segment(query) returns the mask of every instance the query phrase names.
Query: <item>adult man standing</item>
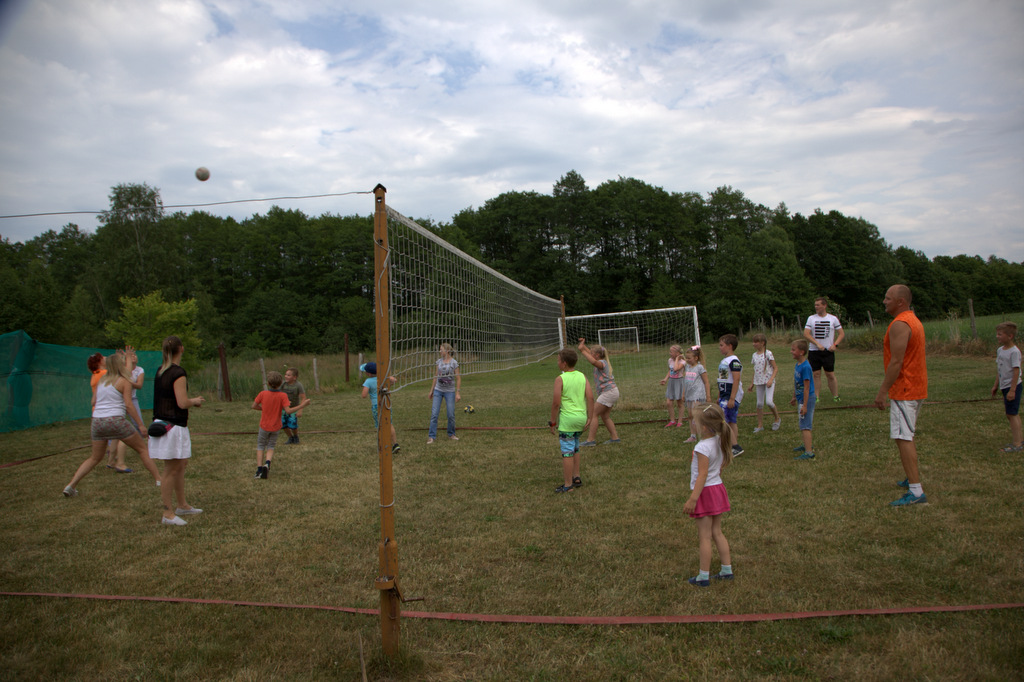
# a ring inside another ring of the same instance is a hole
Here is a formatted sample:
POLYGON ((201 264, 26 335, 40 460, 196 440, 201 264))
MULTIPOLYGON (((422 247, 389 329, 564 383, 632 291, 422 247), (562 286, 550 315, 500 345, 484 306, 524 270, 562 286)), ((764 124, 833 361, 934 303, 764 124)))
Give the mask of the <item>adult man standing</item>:
POLYGON ((890 435, 896 442, 902 464, 907 478, 898 485, 908 488, 908 492, 890 504, 897 507, 928 502, 920 481, 916 446, 914 439, 917 419, 927 394, 927 374, 925 352, 925 337, 922 324, 910 308, 912 297, 910 289, 904 285, 893 285, 887 291, 883 301, 886 312, 894 318, 886 331, 883 347, 883 356, 885 371, 883 381, 875 398, 875 406, 884 409, 887 394, 890 401, 890 435))
POLYGON ((845 337, 845 333, 838 318, 827 312, 827 299, 819 296, 814 303, 816 313, 808 317, 803 334, 809 344, 808 361, 814 374, 814 381, 820 396, 821 372, 824 369, 829 388, 835 403, 840 401, 837 380, 835 374, 835 350, 845 337))

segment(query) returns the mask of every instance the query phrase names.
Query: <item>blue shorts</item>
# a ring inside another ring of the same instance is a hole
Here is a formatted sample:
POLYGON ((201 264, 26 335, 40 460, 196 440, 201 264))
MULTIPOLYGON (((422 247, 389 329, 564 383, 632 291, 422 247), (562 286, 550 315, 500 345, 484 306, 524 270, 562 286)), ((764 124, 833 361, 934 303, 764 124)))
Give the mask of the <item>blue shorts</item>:
POLYGON ((371 408, 373 420, 375 425, 375 428, 379 428, 378 404, 371 404, 371 408))
POLYGON ((738 417, 738 412, 741 404, 737 401, 732 409, 727 407, 729 400, 728 398, 719 398, 719 405, 722 409, 725 417, 725 422, 731 424, 737 423, 738 417))
MULTIPOLYGON (((806 414, 799 417, 799 430, 812 430, 813 418, 816 402, 816 394, 807 401, 807 407, 806 414)), ((799 414, 799 402, 798 404, 798 416, 799 414)))
POLYGON ((563 458, 572 458, 579 450, 579 438, 582 432, 577 432, 569 433, 559 432, 560 450, 563 458))
POLYGON ((1004 398, 1004 402, 1005 412, 1007 416, 1014 416, 1018 415, 1021 401, 1022 384, 1018 384, 1016 388, 1014 399, 1012 401, 1006 399, 1009 389, 1002 389, 1002 393, 1004 398))
POLYGON ((289 414, 282 410, 282 428, 287 429, 297 429, 297 422, 298 418, 296 413, 289 414))

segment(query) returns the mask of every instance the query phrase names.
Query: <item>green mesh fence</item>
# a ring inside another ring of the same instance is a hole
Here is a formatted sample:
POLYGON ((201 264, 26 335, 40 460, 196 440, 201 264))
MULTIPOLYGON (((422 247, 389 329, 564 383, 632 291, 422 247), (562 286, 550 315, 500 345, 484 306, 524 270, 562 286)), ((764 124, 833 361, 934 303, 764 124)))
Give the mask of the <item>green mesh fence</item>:
MULTIPOLYGON (((108 356, 114 350, 63 346, 37 342, 22 331, 0 335, 0 357, 4 362, 0 376, 6 389, 0 395, 0 432, 13 431, 51 423, 87 418, 91 416, 90 408, 91 394, 90 382, 91 376, 86 364, 89 356, 98 351, 108 356)), ((145 381, 137 396, 142 409, 152 409, 153 380, 162 361, 162 353, 154 351, 138 351, 139 363, 145 371, 145 381)))

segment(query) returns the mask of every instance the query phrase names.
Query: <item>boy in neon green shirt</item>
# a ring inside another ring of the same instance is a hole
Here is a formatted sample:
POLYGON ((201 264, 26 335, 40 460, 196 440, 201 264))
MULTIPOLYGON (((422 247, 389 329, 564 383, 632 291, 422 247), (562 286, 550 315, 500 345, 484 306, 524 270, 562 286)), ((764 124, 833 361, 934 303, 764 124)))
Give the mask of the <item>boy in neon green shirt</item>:
POLYGON ((565 347, 558 354, 558 367, 563 373, 555 379, 550 421, 548 423, 551 432, 559 437, 563 466, 564 483, 555 489, 556 493, 569 492, 583 485, 580 476, 579 437, 591 421, 594 408, 594 399, 592 389, 585 375, 575 369, 578 358, 575 348, 565 347))

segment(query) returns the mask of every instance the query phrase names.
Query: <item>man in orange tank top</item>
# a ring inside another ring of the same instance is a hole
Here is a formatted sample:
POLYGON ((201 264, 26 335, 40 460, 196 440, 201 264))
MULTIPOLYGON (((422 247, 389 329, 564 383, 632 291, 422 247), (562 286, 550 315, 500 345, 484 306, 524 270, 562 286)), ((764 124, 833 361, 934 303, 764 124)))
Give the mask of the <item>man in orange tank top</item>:
POLYGON ((906 285, 893 285, 887 291, 883 301, 886 312, 894 317, 887 330, 883 343, 884 378, 875 399, 875 406, 884 410, 886 398, 890 398, 890 436, 896 442, 906 477, 899 485, 909 491, 891 504, 897 506, 927 503, 920 481, 916 446, 914 439, 917 418, 927 395, 927 374, 925 352, 925 338, 923 326, 911 309, 912 294, 906 285))

